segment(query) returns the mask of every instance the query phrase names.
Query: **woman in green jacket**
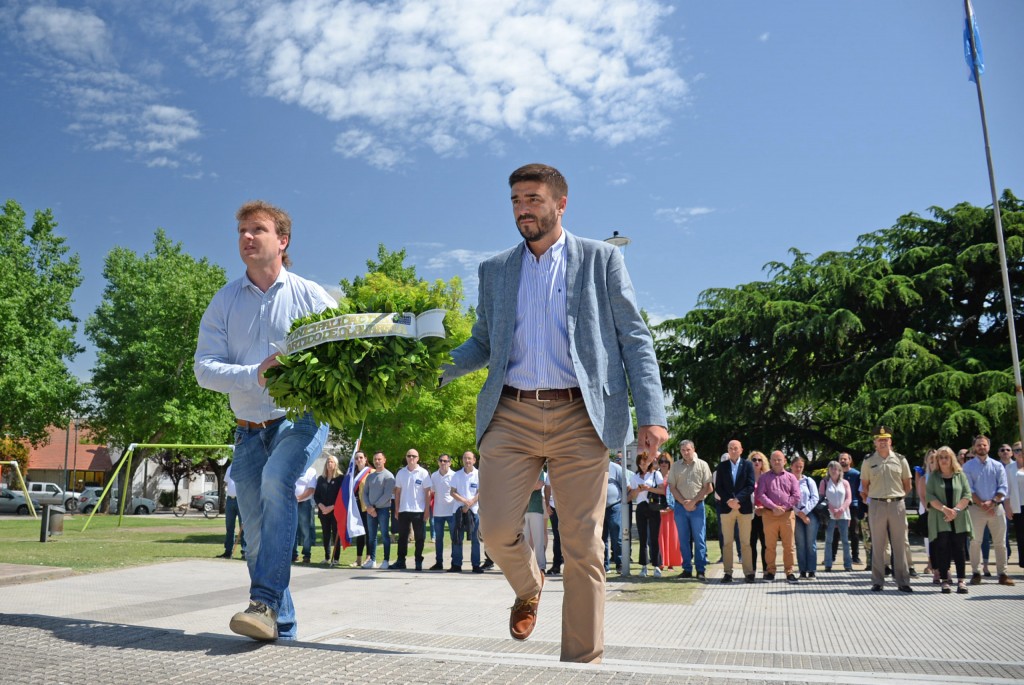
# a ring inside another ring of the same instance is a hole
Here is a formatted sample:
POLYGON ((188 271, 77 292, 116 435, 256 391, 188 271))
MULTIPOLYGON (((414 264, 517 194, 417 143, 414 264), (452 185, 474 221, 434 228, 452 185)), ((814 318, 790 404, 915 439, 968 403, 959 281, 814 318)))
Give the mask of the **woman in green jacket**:
POLYGON ((967 537, 974 537, 971 522, 966 510, 971 500, 971 492, 968 480, 954 454, 949 446, 942 446, 935 453, 935 468, 928 479, 926 490, 926 497, 928 504, 928 533, 936 570, 940 573, 942 593, 951 593, 949 574, 951 562, 955 563, 958 579, 957 592, 964 595, 968 592, 965 580, 965 550, 967 537))

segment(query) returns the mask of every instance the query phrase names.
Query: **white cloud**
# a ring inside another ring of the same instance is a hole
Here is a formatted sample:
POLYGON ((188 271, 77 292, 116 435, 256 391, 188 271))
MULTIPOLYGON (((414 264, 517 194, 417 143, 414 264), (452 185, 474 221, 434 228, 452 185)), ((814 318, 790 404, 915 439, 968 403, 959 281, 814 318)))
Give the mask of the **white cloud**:
POLYGON ((464 270, 471 270, 475 273, 480 262, 496 254, 496 251, 475 251, 464 249, 455 249, 440 252, 428 258, 424 264, 425 268, 440 270, 451 270, 454 265, 458 265, 464 270))
POLYGON ((462 154, 470 144, 487 143, 508 132, 519 136, 564 135, 616 145, 656 134, 668 123, 668 111, 680 103, 688 88, 671 63, 671 42, 659 29, 672 7, 657 0, 556 0, 507 3, 461 0, 241 0, 208 12, 223 35, 192 53, 223 56, 219 40, 242 41, 245 64, 262 93, 347 125, 335 148, 346 156, 363 158, 384 169, 407 162, 411 149, 426 148, 441 156, 462 154))
POLYGON ((177 107, 159 81, 174 71, 153 59, 154 49, 135 50, 133 40, 175 50, 180 60, 207 78, 242 79, 257 93, 300 107, 338 124, 335 151, 383 169, 399 168, 424 149, 443 157, 463 155, 474 145, 500 155, 514 139, 546 136, 595 141, 614 146, 657 135, 668 124, 672 110, 685 103, 688 86, 676 69, 666 19, 675 9, 667 0, 522 0, 505 4, 491 0, 174 0, 151 0, 147 3, 89 3, 100 9, 67 9, 48 4, 15 0, 8 24, 31 66, 52 83, 53 97, 71 112, 69 128, 95 149, 126 149, 143 162, 191 164, 186 148, 202 137, 198 114, 177 107))
POLYGON ((654 214, 655 218, 680 225, 686 224, 692 218, 708 214, 714 211, 714 208, 702 207, 692 207, 688 208, 678 207, 662 208, 655 210, 654 214))
POLYGON ((106 63, 111 60, 110 37, 105 22, 90 12, 54 7, 34 6, 28 8, 22 15, 19 22, 26 37, 32 42, 44 44, 56 53, 67 59, 78 62, 106 63))
POLYGON ((676 319, 682 317, 679 314, 662 310, 655 310, 645 309, 651 326, 656 326, 668 320, 676 319))
POLYGON ((71 121, 65 130, 83 139, 90 149, 98 151, 120 150, 128 153, 150 168, 173 168, 198 164, 200 156, 182 149, 184 144, 200 137, 200 126, 194 114, 183 109, 163 103, 164 95, 157 87, 149 85, 162 70, 161 64, 143 59, 134 65, 139 74, 134 75, 120 66, 112 53, 113 35, 107 24, 92 12, 49 6, 29 6, 13 24, 13 39, 24 44, 26 59, 32 60, 28 67, 50 84, 53 101, 66 110, 71 121))
POLYGON ((406 159, 404 152, 397 148, 389 147, 381 143, 373 133, 362 129, 350 129, 337 136, 335 143, 334 150, 347 158, 365 158, 371 165, 381 169, 389 170, 403 163, 406 159))
POLYGON ((761 42, 766 42, 768 41, 770 37, 770 33, 768 32, 764 32, 757 38, 761 42))
POLYGON ((181 144, 199 137, 200 133, 198 123, 192 114, 185 110, 175 107, 163 105, 148 105, 142 113, 140 129, 144 136, 136 146, 144 152, 150 152, 176 150, 181 144))
POLYGON ((459 276, 463 283, 464 297, 464 304, 475 306, 477 302, 479 281, 478 274, 478 267, 481 262, 495 255, 499 251, 479 251, 458 248, 449 250, 443 250, 430 256, 415 260, 422 264, 424 269, 437 273, 441 277, 447 279, 455 275, 459 276))

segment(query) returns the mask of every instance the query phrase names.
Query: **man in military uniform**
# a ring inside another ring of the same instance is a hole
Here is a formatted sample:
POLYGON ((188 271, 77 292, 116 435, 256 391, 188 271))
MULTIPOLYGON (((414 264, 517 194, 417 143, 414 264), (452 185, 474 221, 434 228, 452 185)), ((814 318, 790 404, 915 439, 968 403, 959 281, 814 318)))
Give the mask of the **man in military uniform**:
POLYGON ((906 554, 907 522, 904 498, 911 488, 911 472, 906 458, 892 450, 892 432, 887 426, 880 426, 874 434, 875 452, 863 461, 861 472, 861 500, 870 499, 868 514, 871 542, 872 591, 881 591, 885 575, 886 545, 890 544, 892 548, 893 577, 900 591, 911 592, 906 554))

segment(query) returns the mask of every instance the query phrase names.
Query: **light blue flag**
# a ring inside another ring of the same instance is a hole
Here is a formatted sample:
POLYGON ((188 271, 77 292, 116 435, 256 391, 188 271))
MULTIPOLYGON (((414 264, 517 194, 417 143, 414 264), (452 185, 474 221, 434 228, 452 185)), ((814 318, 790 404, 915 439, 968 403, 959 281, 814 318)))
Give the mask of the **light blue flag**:
POLYGON ((981 41, 976 19, 970 1, 967 0, 965 9, 967 14, 965 18, 964 41, 965 60, 970 70, 969 81, 976 82, 976 75, 984 74, 984 62, 981 41), (976 55, 972 55, 971 42, 971 34, 973 33, 976 55))

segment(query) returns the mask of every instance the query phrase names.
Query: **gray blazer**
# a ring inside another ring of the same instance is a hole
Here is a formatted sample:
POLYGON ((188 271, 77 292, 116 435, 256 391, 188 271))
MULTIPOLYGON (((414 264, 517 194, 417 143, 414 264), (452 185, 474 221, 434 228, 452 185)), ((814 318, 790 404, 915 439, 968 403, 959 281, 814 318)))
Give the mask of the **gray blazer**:
MULTIPOLYGON (((640 314, 622 256, 616 248, 605 242, 577 237, 566 231, 567 328, 573 364, 588 414, 597 432, 609 449, 621 449, 631 420, 628 403, 627 376, 640 425, 666 425, 665 404, 652 337, 640 314)), ((471 337, 451 353, 455 364, 446 368, 442 377, 442 383, 487 366, 490 372, 478 398, 476 421, 477 445, 485 433, 500 398, 514 333, 522 255, 526 243, 520 244, 482 262, 479 267, 479 303, 471 337)))

